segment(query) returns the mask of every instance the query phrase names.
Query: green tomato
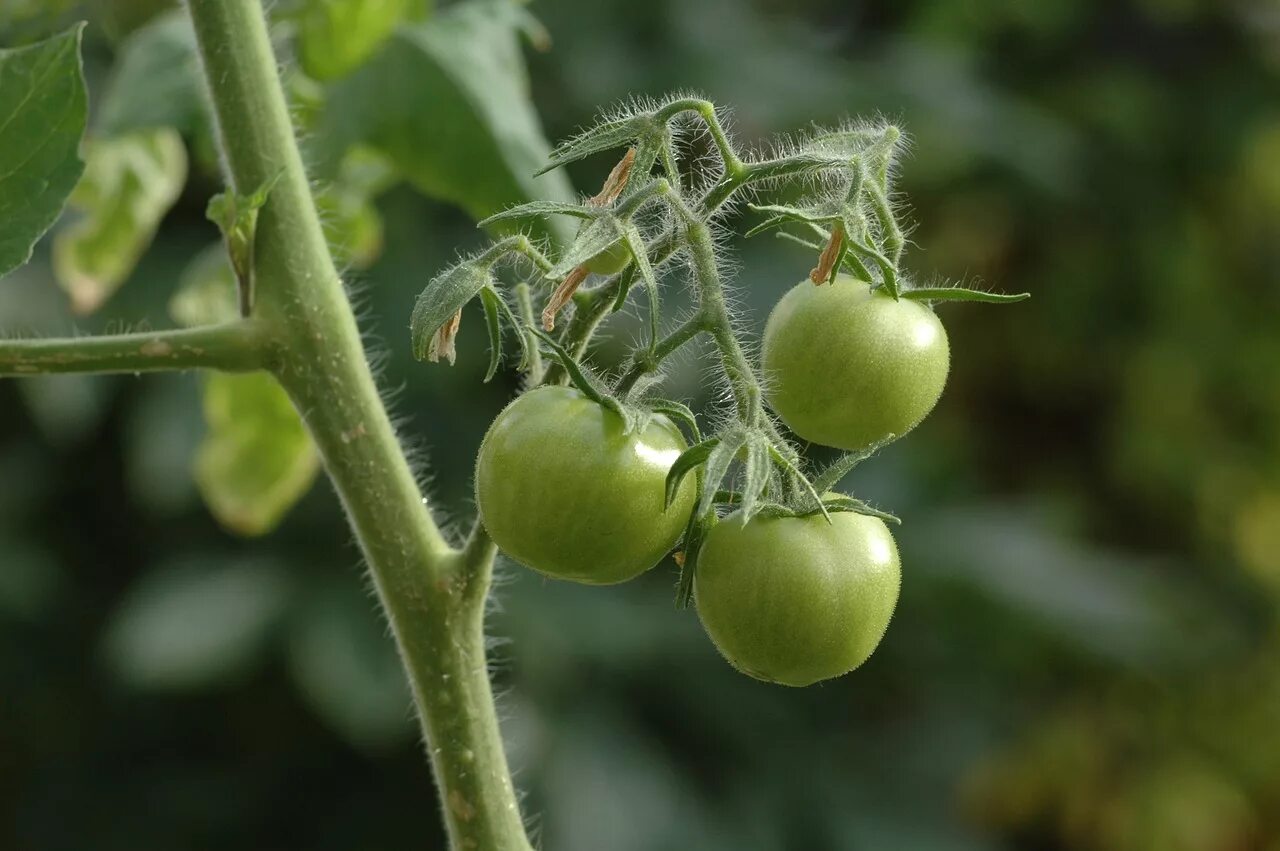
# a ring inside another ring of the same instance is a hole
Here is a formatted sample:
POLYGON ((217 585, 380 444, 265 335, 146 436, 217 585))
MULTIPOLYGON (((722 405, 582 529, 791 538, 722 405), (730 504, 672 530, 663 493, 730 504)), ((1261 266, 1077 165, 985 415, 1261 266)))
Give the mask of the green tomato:
POLYGON ((694 582, 697 611, 706 631, 723 656, 737 669, 757 679, 792 686, 803 686, 850 672, 864 662, 880 642, 896 606, 900 584, 900 562, 894 539, 881 519, 843 511, 832 514, 830 523, 821 515, 773 518, 757 517, 742 525, 738 512, 727 517, 709 532, 698 555, 694 582))
POLYGON ((623 270, 632 261, 632 256, 625 242, 619 241, 594 256, 585 263, 587 269, 592 273, 605 276, 615 274, 623 270))
POLYGON ((902 436, 923 420, 940 398, 949 370, 949 345, 944 327, 930 308, 912 300, 895 300, 881 290, 873 292, 866 283, 841 275, 831 284, 816 286, 804 280, 779 301, 767 322, 763 343, 763 361, 769 403, 796 435, 810 442, 850 450, 860 450, 890 434, 902 436))
POLYGON ((687 446, 677 427, 665 416, 655 415, 642 432, 625 434, 622 418, 569 387, 547 386, 523 394, 498 415, 482 442, 477 462, 476 491, 480 515, 494 542, 513 559, 552 577, 599 585, 624 582, 655 566, 680 538, 696 497, 692 477, 686 479, 669 509, 664 510, 665 476, 687 446))

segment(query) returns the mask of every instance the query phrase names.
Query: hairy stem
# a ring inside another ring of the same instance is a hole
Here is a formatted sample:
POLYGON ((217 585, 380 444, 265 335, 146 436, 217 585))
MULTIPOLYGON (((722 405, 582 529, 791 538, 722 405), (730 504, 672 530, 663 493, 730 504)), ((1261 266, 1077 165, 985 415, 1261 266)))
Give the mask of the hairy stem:
POLYGON ((625 397, 642 377, 657 370, 664 359, 701 333, 710 330, 711 325, 701 311, 688 318, 669 334, 657 342, 652 351, 644 351, 637 353, 636 360, 620 380, 617 386, 617 392, 625 397))
POLYGON ((260 0, 188 0, 231 183, 245 193, 280 175, 258 219, 255 244, 256 316, 275 335, 279 360, 272 369, 307 422, 366 558, 412 686, 454 850, 529 851, 503 750, 484 656, 483 601, 492 569, 492 547, 452 550, 432 519, 375 386, 351 307, 329 254, 305 174, 279 79, 260 0))
POLYGON ((268 366, 262 330, 257 323, 243 321, 198 328, 71 338, 0 339, 0 377, 21 376, 50 373, 132 373, 207 368, 233 372, 253 371, 268 366))

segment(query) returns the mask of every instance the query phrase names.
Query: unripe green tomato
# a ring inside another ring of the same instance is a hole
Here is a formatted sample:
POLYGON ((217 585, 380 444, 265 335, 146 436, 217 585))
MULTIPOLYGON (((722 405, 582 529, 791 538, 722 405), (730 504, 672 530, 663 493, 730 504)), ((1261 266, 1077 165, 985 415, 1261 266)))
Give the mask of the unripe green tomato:
POLYGON ((848 450, 860 450, 890 434, 901 436, 916 426, 932 409, 943 392, 949 369, 949 347, 945 330, 931 308, 908 299, 895 300, 882 290, 871 291, 867 283, 842 275, 830 284, 816 286, 806 280, 794 287, 777 304, 767 322, 763 342, 763 362, 769 403, 786 424, 803 440, 848 450))
POLYGON ((792 686, 803 686, 848 673, 865 661, 879 644, 896 606, 900 585, 900 562, 895 542, 886 525, 877 518, 849 512, 832 513, 830 523, 822 516, 768 518, 757 516, 743 526, 737 513, 728 516, 709 532, 698 555, 695 577, 695 596, 698 615, 716 647, 735 668, 757 679, 792 686))
POLYGON ((633 258, 625 242, 619 241, 594 256, 585 263, 587 269, 592 273, 605 276, 615 274, 623 270, 633 258))
POLYGON ((624 582, 655 566, 673 547, 683 531, 696 495, 692 477, 686 478, 670 508, 664 509, 665 476, 687 446, 677 427, 665 416, 655 415, 642 432, 625 434, 622 418, 573 389, 547 385, 520 396, 498 415, 484 438, 477 459, 476 490, 479 513, 492 539, 510 558, 552 577, 599 585, 624 582))

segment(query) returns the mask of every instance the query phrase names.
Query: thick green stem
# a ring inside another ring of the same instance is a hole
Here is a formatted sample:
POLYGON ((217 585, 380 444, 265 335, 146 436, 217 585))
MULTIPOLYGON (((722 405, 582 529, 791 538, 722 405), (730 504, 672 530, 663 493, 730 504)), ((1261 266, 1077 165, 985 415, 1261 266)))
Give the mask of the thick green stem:
POLYGON ((267 366, 263 329, 255 322, 236 322, 198 328, 71 338, 0 339, 0 377, 56 373, 133 373, 207 368, 235 372, 253 371, 267 366))
POLYGON ((273 370, 303 416, 317 444, 367 560, 410 680, 428 745, 453 849, 529 850, 504 754, 484 657, 483 602, 492 567, 493 547, 450 548, 432 519, 378 393, 349 302, 328 252, 293 132, 259 0, 188 0, 231 182, 244 193, 280 175, 258 219, 255 245, 256 317, 273 332, 279 359, 273 370))
POLYGON ((710 330, 711 325, 701 311, 691 316, 654 346, 652 353, 646 350, 637 353, 635 361, 617 384, 617 392, 625 397, 641 378, 656 371, 664 359, 701 333, 710 330))

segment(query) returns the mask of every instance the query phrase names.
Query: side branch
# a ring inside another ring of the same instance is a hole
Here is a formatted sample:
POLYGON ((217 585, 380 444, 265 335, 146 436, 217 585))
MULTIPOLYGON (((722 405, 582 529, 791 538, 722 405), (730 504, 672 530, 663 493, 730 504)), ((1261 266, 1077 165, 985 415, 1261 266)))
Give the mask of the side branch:
POLYGON ((189 329, 65 338, 0 339, 0 377, 61 373, 116 373, 173 371, 203 368, 234 372, 246 372, 263 368, 267 363, 258 326, 250 320, 189 329))

